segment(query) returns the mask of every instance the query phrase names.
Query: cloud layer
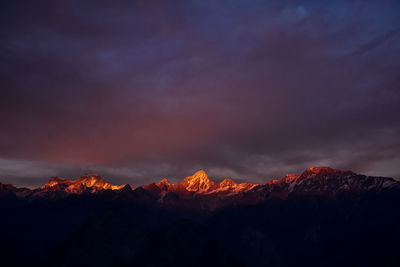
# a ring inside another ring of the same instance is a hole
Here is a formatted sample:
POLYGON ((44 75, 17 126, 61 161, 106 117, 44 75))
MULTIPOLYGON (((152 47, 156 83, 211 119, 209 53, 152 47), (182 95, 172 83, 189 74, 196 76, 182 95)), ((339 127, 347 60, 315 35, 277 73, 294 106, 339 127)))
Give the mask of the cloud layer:
POLYGON ((0 176, 3 181, 32 186, 43 183, 50 175, 78 175, 82 172, 99 172, 117 181, 136 185, 166 176, 178 179, 203 167, 216 177, 228 176, 259 182, 290 172, 298 172, 311 165, 328 165, 370 174, 400 177, 400 17, 399 1, 339 1, 324 3, 317 1, 142 1, 48 1, 38 4, 34 1, 5 1, 1 2, 0 49, 0 176))

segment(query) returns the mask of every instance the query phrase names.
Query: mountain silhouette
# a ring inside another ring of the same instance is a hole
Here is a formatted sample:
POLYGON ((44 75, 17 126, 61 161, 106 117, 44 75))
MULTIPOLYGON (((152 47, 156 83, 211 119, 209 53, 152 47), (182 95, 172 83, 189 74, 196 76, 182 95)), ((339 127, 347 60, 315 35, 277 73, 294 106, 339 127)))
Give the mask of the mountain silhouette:
POLYGON ((337 170, 327 167, 311 167, 300 174, 289 174, 281 179, 269 181, 263 184, 238 183, 228 178, 216 183, 202 170, 176 184, 170 183, 167 179, 134 188, 129 185, 114 185, 95 174, 85 175, 74 180, 54 176, 44 186, 35 189, 17 188, 8 184, 0 184, 0 226, 3 230, 0 248, 1 266, 260 266, 398 266, 400 262, 398 251, 400 242, 399 222, 400 182, 391 178, 367 176, 348 171, 337 170))

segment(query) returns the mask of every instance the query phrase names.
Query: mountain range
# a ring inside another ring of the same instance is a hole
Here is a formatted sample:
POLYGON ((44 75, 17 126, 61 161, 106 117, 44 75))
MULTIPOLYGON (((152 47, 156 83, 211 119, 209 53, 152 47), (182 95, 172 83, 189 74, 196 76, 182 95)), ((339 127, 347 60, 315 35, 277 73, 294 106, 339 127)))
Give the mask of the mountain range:
POLYGON ((9 184, 0 184, 0 197, 5 197, 24 202, 38 201, 43 199, 55 201, 73 195, 86 195, 91 194, 112 196, 120 199, 124 197, 128 200, 150 203, 169 208, 182 208, 186 206, 191 209, 197 208, 208 210, 218 209, 228 205, 255 204, 273 199, 284 199, 297 196, 308 196, 333 197, 341 195, 357 195, 368 192, 378 192, 400 188, 400 182, 392 178, 367 176, 358 174, 348 171, 337 170, 327 167, 310 167, 301 174, 288 174, 281 179, 268 181, 264 184, 238 183, 231 179, 225 179, 218 183, 213 182, 204 171, 200 170, 191 176, 184 178, 182 182, 174 184, 170 183, 166 178, 158 183, 152 183, 134 188, 127 184, 115 185, 108 183, 99 174, 89 174, 82 176, 75 180, 69 180, 65 178, 53 177, 43 186, 37 189, 17 188, 9 184), (186 205, 190 202, 191 206, 186 205))
POLYGON ((0 229, 4 229, 0 250, 0 257, 6 266, 228 266, 400 266, 400 235, 399 226, 400 182, 392 178, 367 176, 348 171, 337 170, 327 167, 311 167, 300 174, 289 174, 278 180, 272 180, 262 184, 238 183, 229 178, 213 183, 203 169, 173 185, 167 179, 134 188, 127 184, 116 185, 106 182, 99 174, 88 174, 74 180, 54 176, 42 187, 34 189, 20 188, 0 183, 0 229))

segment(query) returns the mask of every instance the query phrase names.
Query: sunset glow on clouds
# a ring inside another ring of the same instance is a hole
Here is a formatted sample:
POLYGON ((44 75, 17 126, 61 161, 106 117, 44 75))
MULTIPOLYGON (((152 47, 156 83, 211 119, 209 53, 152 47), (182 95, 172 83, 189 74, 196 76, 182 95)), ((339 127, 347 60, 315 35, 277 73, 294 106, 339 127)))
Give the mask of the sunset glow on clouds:
POLYGON ((0 66, 0 176, 4 182, 29 186, 41 184, 53 175, 78 176, 85 172, 98 172, 121 183, 140 184, 167 176, 177 181, 201 168, 212 176, 237 178, 257 182, 263 182, 289 172, 298 172, 312 165, 325 165, 370 174, 400 177, 400 79, 400 6, 398 1, 306 1, 176 1, 172 4, 165 1, 120 1, 116 4, 108 1, 46 1, 47 5, 37 5, 32 1, 3 1, 1 5, 0 66))

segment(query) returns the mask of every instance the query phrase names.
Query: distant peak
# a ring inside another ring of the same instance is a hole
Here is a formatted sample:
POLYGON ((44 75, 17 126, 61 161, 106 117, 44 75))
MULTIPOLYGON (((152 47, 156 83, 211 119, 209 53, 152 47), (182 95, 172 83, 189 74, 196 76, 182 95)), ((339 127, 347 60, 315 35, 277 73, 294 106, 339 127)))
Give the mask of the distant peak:
POLYGON ((78 178, 78 179, 73 182, 76 184, 78 184, 83 185, 87 187, 102 187, 106 184, 107 184, 103 178, 98 174, 87 174, 78 178))
POLYGON ((90 188, 94 191, 104 190, 109 189, 114 190, 118 190, 122 189, 125 185, 114 185, 107 182, 98 174, 86 174, 75 180, 69 180, 64 178, 56 177, 52 177, 41 189, 52 189, 50 190, 59 189, 64 190, 68 192, 79 192, 83 190, 82 188, 90 188))
POLYGON ((222 187, 227 187, 236 186, 237 184, 236 182, 231 179, 226 178, 227 179, 223 179, 225 180, 221 181, 219 185, 222 187))
POLYGON ((170 184, 170 183, 167 178, 165 178, 161 180, 159 184, 170 184))
POLYGON ((98 174, 86 174, 78 178, 78 180, 89 180, 104 181, 104 179, 98 174))
POLYGON ((323 166, 321 167, 312 166, 310 167, 305 171, 315 172, 313 173, 328 172, 333 172, 337 171, 333 169, 332 168, 323 166))
POLYGON ((215 184, 214 183, 210 181, 210 180, 204 170, 199 170, 193 175, 185 178, 182 183, 188 191, 205 191, 211 188, 211 186, 215 184))
POLYGON ((203 179, 208 179, 208 176, 204 170, 200 170, 196 172, 193 176, 193 177, 197 177, 203 179))
POLYGON ((325 175, 340 174, 353 173, 350 171, 344 171, 335 169, 328 167, 319 167, 311 166, 313 167, 309 167, 306 171, 303 172, 301 176, 304 177, 308 176, 321 175, 325 175))
POLYGON ((65 178, 62 178, 57 176, 55 177, 51 177, 49 180, 42 188, 49 188, 54 187, 58 185, 67 186, 73 183, 69 180, 65 178))
POLYGON ((168 181, 169 180, 165 178, 161 180, 157 185, 157 186, 163 190, 168 190, 168 189, 171 185, 172 184, 168 181))
POLYGON ((122 192, 131 192, 132 191, 132 187, 128 184, 124 185, 123 184, 121 189, 118 189, 122 192))

